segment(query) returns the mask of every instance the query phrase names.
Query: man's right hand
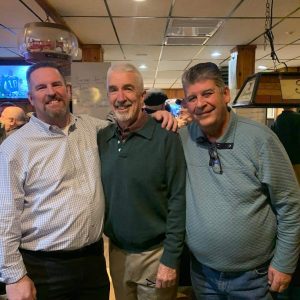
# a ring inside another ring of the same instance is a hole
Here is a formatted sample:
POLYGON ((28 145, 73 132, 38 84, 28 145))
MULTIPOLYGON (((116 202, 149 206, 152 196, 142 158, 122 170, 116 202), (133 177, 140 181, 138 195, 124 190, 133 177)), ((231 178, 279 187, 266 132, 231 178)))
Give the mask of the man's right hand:
POLYGON ((36 290, 33 281, 26 275, 23 277, 18 281, 14 283, 6 285, 6 289, 7 299, 10 300, 36 300, 36 290))

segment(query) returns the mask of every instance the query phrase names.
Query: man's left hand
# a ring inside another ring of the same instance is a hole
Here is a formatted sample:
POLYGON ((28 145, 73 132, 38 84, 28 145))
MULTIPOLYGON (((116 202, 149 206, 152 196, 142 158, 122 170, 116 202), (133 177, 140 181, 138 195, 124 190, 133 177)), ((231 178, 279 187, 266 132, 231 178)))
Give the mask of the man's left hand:
POLYGON ((177 273, 176 269, 171 268, 164 265, 160 263, 157 274, 156 281, 156 288, 165 288, 173 286, 176 284, 177 273))
POLYGON ((272 291, 281 293, 282 292, 287 288, 292 278, 292 275, 290 274, 280 272, 275 269, 271 266, 270 265, 268 272, 268 282, 270 286, 270 290, 272 291))
POLYGON ((151 114, 152 117, 158 121, 162 121, 161 127, 166 129, 167 130, 171 130, 175 132, 176 132, 178 127, 177 122, 177 121, 172 115, 172 114, 167 111, 160 110, 151 114))

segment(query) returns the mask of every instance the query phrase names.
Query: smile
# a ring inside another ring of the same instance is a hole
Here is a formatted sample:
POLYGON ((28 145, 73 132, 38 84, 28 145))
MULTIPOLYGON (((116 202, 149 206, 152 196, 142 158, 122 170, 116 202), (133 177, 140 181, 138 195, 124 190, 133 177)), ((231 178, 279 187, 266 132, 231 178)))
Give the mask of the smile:
POLYGON ((114 107, 119 110, 125 110, 131 107, 133 105, 129 104, 116 104, 114 107))
POLYGON ((195 115, 200 116, 204 116, 214 111, 214 107, 213 109, 211 109, 207 111, 200 111, 202 110, 197 111, 196 109, 195 114, 195 115))
POLYGON ((46 102, 47 106, 49 104, 56 104, 60 102, 62 102, 62 100, 58 98, 53 98, 47 101, 46 102))

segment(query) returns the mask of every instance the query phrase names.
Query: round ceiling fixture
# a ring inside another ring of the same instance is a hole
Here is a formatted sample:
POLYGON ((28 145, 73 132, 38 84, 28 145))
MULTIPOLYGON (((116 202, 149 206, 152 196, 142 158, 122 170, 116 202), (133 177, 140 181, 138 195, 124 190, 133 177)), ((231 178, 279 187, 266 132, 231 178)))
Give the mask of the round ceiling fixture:
POLYGON ((33 63, 40 61, 53 61, 59 64, 66 64, 71 62, 73 56, 77 55, 78 49, 78 42, 76 37, 66 26, 59 24, 47 22, 34 22, 32 23, 27 23, 24 27, 23 34, 20 36, 18 41, 20 54, 24 57, 26 61, 33 63))

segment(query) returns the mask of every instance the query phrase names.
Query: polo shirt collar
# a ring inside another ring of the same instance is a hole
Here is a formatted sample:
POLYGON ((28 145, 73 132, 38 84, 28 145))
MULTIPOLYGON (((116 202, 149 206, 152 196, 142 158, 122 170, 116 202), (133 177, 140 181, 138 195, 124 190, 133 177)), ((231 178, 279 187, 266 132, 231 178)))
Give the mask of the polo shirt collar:
MULTIPOLYGON (((154 133, 155 126, 155 122, 152 118, 147 115, 147 120, 143 127, 135 131, 131 132, 132 133, 136 135, 139 135, 145 138, 150 140, 152 137, 154 133)), ((113 124, 109 127, 107 127, 107 134, 105 138, 106 141, 108 141, 114 137, 119 137, 118 130, 118 128, 116 124, 113 124)))
MULTIPOLYGON (((229 121, 226 129, 224 133, 221 137, 217 139, 216 143, 234 143, 235 134, 236 130, 237 122, 238 119, 236 114, 229 107, 229 121)), ((207 139, 205 135, 199 125, 195 122, 194 122, 189 125, 188 126, 188 130, 190 134, 192 140, 198 144, 199 140, 204 142, 207 139)))

